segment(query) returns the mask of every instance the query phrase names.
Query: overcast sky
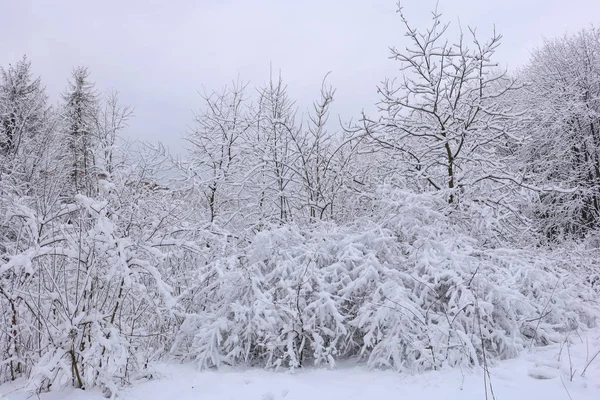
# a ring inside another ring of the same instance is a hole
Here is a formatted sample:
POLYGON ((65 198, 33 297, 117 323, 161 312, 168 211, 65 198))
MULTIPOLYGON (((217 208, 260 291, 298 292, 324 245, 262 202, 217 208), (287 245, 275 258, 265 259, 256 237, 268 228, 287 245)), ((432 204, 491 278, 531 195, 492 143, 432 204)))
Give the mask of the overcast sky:
MULTIPOLYGON (((200 106, 199 92, 203 88, 218 89, 238 76, 257 85, 265 83, 269 76, 269 64, 281 71, 291 94, 303 109, 316 97, 323 76, 331 70, 330 82, 338 89, 333 111, 345 119, 358 114, 363 108, 370 110, 377 99, 376 86, 383 78, 397 75, 396 65, 388 59, 388 46, 402 47, 405 42, 394 0, 174 0, 168 1, 146 0, 0 0, 0 66, 13 63, 26 54, 32 62, 35 73, 41 76, 52 99, 57 100, 74 65, 88 66, 99 91, 117 89, 123 102, 135 106, 135 117, 127 131, 130 136, 152 141, 161 140, 173 150, 179 150, 182 144, 180 137, 192 121, 192 111, 200 106)), ((532 48, 542 43, 544 37, 555 37, 600 22, 600 0, 439 0, 439 10, 454 24, 477 26, 482 34, 489 33, 494 25, 504 38, 496 60, 512 69, 526 62, 532 48)), ((437 0, 403 0, 404 10, 414 26, 425 26, 437 0)))

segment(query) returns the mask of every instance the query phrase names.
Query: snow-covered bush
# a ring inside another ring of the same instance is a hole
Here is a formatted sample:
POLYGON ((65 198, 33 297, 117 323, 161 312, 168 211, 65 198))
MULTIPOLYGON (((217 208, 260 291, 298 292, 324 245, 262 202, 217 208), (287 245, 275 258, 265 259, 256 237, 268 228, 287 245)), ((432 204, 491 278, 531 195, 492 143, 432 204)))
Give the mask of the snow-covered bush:
POLYGON ((1 380, 14 379, 21 375, 28 376, 28 387, 37 391, 69 385, 84 388, 96 386, 104 387, 107 394, 115 394, 118 387, 128 382, 144 369, 155 353, 160 354, 160 342, 155 339, 168 324, 170 312, 176 305, 170 287, 163 280, 160 269, 167 254, 157 246, 161 239, 162 224, 170 220, 170 210, 155 212, 157 194, 140 192, 136 188, 118 187, 107 182, 100 182, 102 187, 97 200, 77 194, 72 204, 58 205, 45 214, 17 200, 2 202, 6 214, 2 220, 10 232, 19 232, 13 245, 6 249, 0 268, 1 295, 0 308, 7 317, 3 322, 0 341, 10 347, 8 360, 2 363, 1 380), (137 196, 136 201, 130 201, 130 196, 137 196))
POLYGON ((469 365, 481 362, 485 351, 488 359, 513 357, 531 344, 546 344, 559 341, 565 332, 594 325, 597 315, 594 293, 582 276, 563 267, 552 253, 538 250, 515 250, 485 247, 482 240, 469 236, 467 228, 441 211, 446 209, 444 196, 418 195, 397 191, 379 194, 386 200, 379 203, 379 214, 388 216, 381 222, 358 221, 348 226, 317 224, 302 228, 295 226, 273 227, 258 234, 234 254, 198 267, 194 300, 196 310, 185 317, 172 353, 194 361, 201 367, 239 364, 294 368, 311 364, 333 366, 336 360, 352 357, 365 358, 370 366, 412 371, 459 365, 469 365))

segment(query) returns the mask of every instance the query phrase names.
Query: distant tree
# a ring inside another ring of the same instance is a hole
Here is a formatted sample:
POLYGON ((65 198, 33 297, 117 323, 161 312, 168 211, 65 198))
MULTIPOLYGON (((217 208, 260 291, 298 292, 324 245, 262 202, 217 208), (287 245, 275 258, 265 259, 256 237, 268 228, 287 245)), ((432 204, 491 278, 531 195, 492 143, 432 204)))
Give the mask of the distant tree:
POLYGON ((236 82, 232 86, 226 87, 221 91, 203 95, 204 108, 195 117, 195 124, 192 131, 186 138, 191 145, 189 164, 198 188, 202 193, 207 205, 210 222, 214 222, 218 218, 224 218, 221 222, 225 223, 234 211, 242 206, 240 200, 244 193, 243 176, 247 173, 242 169, 248 166, 248 141, 247 136, 251 128, 255 128, 255 121, 252 115, 248 97, 245 92, 247 84, 236 82))
POLYGON ((121 133, 127 126, 130 119, 133 115, 133 110, 131 106, 123 105, 119 102, 118 92, 112 91, 105 95, 98 113, 98 121, 97 125, 98 141, 97 161, 100 172, 108 175, 112 174, 116 166, 115 152, 117 149, 117 141, 121 133))
POLYGON ((39 78, 32 78, 31 63, 24 56, 15 66, 9 65, 8 69, 0 68, 1 77, 0 90, 0 156, 11 158, 18 153, 24 141, 42 133, 46 128, 48 113, 47 96, 39 78))
POLYGON ((353 155, 352 140, 344 141, 340 133, 328 131, 329 108, 333 101, 334 89, 323 82, 319 99, 315 101, 307 114, 301 119, 296 119, 297 109, 288 96, 286 88, 280 76, 277 81, 271 80, 267 86, 258 89, 258 104, 253 104, 246 92, 247 85, 237 82, 221 91, 202 96, 206 107, 195 116, 195 124, 187 139, 191 144, 188 171, 193 174, 196 188, 202 192, 202 202, 207 205, 209 221, 227 225, 235 218, 237 227, 273 222, 283 223, 292 219, 298 222, 314 221, 334 217, 334 206, 341 189, 348 180, 347 170, 353 155))
POLYGON ((296 109, 295 104, 288 95, 287 87, 280 74, 277 79, 271 78, 268 84, 259 89, 259 96, 257 122, 257 133, 254 139, 255 152, 258 159, 262 163, 256 176, 258 178, 257 187, 260 191, 258 195, 258 204, 262 214, 268 219, 282 223, 291 220, 293 216, 293 209, 292 198, 296 195, 293 182, 297 182, 293 166, 294 162, 293 145, 291 135, 298 129, 296 125, 296 109))
POLYGON ((70 176, 74 193, 90 194, 94 193, 96 167, 95 154, 98 144, 97 124, 99 108, 99 97, 95 89, 94 83, 89 80, 89 73, 87 68, 79 67, 74 69, 66 91, 63 95, 64 103, 64 110, 63 119, 65 139, 68 146, 70 162, 72 168, 70 176))
POLYGON ((530 85, 512 100, 528 112, 521 120, 521 144, 515 154, 522 173, 529 184, 556 189, 540 192, 535 196, 538 201, 532 203, 534 216, 538 223, 538 227, 549 239, 574 235, 578 236, 600 227, 600 29, 588 28, 575 35, 546 41, 543 46, 533 52, 530 62, 519 74, 519 78, 530 85))
POLYGON ((338 205, 343 201, 340 197, 342 191, 346 188, 351 178, 349 173, 350 167, 353 162, 358 141, 354 140, 346 140, 339 131, 331 131, 331 124, 329 124, 330 108, 334 100, 335 89, 326 83, 327 75, 322 82, 319 98, 313 102, 309 111, 302 121, 302 125, 295 130, 285 125, 292 143, 291 153, 294 161, 293 171, 296 175, 295 180, 299 181, 305 197, 296 199, 296 207, 307 221, 313 222, 319 220, 349 217, 348 210, 338 210, 338 205))

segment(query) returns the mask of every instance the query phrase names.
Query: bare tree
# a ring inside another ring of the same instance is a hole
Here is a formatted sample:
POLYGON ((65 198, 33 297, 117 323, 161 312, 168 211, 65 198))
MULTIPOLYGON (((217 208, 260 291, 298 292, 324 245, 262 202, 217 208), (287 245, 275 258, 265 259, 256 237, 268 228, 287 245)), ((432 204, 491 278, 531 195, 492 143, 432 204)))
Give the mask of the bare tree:
POLYGON ((210 222, 215 222, 217 217, 226 217, 225 212, 231 213, 239 204, 239 198, 243 193, 242 177, 244 173, 243 169, 248 155, 247 146, 247 137, 248 131, 254 124, 250 111, 250 104, 245 92, 247 84, 237 81, 230 87, 225 87, 222 91, 203 95, 204 109, 195 116, 195 125, 192 132, 186 138, 191 145, 190 152, 190 170, 195 177, 197 186, 202 192, 208 207, 210 222))
POLYGON ((336 203, 343 187, 347 185, 350 179, 349 166, 354 160, 357 141, 345 139, 340 132, 327 130, 332 126, 329 122, 331 104, 334 100, 335 90, 332 86, 327 84, 325 75, 321 86, 319 99, 313 102, 312 108, 300 127, 295 130, 285 125, 293 144, 291 152, 293 156, 294 164, 292 171, 298 175, 296 179, 300 181, 305 195, 305 199, 298 199, 296 207, 300 210, 307 210, 307 217, 308 221, 327 219, 333 219, 337 214, 336 203))
POLYGON ((115 168, 115 152, 117 144, 117 140, 121 132, 127 127, 129 119, 133 116, 133 109, 129 106, 125 106, 120 104, 117 91, 112 91, 106 94, 103 102, 103 106, 99 111, 99 116, 97 122, 97 126, 99 150, 98 155, 100 166, 106 174, 111 175, 115 168))
POLYGON ((280 74, 275 81, 271 75, 271 78, 266 86, 259 89, 259 96, 256 133, 253 139, 256 156, 261 163, 256 175, 259 191, 259 208, 265 217, 282 223, 293 219, 293 207, 291 198, 295 196, 294 186, 297 182, 294 167, 292 136, 297 129, 296 124, 296 109, 293 101, 289 98, 286 87, 280 74))
POLYGON ((511 111, 496 100, 517 86, 493 61, 493 55, 500 44, 501 36, 495 32, 487 42, 483 42, 477 37, 475 29, 469 29, 470 46, 462 31, 454 44, 449 37, 449 24, 444 24, 439 13, 434 10, 430 27, 424 30, 413 28, 399 6, 399 12, 410 45, 404 51, 391 47, 391 58, 399 62, 403 76, 398 79, 386 79, 378 89, 382 97, 379 107, 384 116, 377 122, 364 118, 364 132, 382 146, 401 153, 414 179, 425 182, 434 190, 449 190, 448 203, 456 202, 458 193, 485 179, 502 179, 505 174, 496 146, 498 142, 510 135, 513 127, 511 111))

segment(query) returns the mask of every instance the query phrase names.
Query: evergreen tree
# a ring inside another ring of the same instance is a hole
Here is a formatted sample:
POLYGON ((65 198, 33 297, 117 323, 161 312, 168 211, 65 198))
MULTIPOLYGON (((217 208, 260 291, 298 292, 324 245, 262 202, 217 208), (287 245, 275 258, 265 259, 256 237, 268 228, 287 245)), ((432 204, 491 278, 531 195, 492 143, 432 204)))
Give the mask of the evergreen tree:
POLYGON ((39 78, 33 78, 31 71, 31 62, 24 56, 15 66, 9 65, 8 69, 0 68, 1 79, 0 88, 0 154, 6 157, 13 156, 18 153, 24 141, 39 134, 46 125, 46 118, 48 113, 47 100, 44 89, 39 78))
POLYGON ((72 78, 69 82, 68 87, 63 97, 65 102, 64 109, 64 132, 72 168, 70 174, 74 193, 94 194, 94 184, 95 160, 94 153, 97 143, 97 126, 99 107, 99 97, 95 89, 94 83, 90 82, 88 68, 78 67, 72 73, 72 78))

